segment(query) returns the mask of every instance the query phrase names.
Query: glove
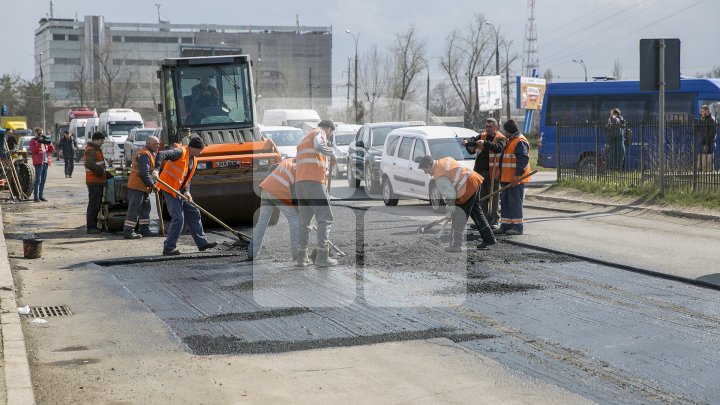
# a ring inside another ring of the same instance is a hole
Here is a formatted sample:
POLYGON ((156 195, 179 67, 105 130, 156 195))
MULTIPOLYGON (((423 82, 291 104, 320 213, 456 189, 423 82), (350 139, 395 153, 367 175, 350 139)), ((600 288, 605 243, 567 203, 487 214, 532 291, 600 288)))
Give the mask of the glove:
POLYGON ((454 212, 456 208, 454 205, 447 205, 446 207, 446 211, 445 216, 446 220, 451 222, 453 217, 454 212))
POLYGON ((159 178, 159 172, 157 171, 153 171, 151 175, 151 177, 154 182, 158 182, 159 178))

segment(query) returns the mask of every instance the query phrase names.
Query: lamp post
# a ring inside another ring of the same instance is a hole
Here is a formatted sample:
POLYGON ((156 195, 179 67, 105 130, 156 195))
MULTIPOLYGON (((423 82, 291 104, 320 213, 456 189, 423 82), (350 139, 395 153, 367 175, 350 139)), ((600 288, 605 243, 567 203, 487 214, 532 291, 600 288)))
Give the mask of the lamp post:
POLYGON ((358 42, 360 34, 355 35, 348 29, 346 29, 346 33, 352 36, 354 40, 355 48, 354 74, 354 100, 355 120, 355 124, 359 124, 358 100, 357 96, 358 88, 358 42))
POLYGON ((587 81, 587 71, 585 63, 582 59, 578 60, 574 59, 572 61, 579 64, 583 67, 584 71, 584 79, 586 83, 587 81))
POLYGON ((33 56, 38 64, 40 73, 41 83, 41 107, 42 113, 41 120, 41 124, 43 131, 46 131, 46 120, 45 105, 44 82, 44 78, 41 59, 44 52, 39 52, 40 58, 33 56))
MULTIPOLYGON (((496 43, 495 57, 496 61, 496 75, 500 75, 499 53, 499 30, 500 26, 495 27, 494 24, 489 21, 486 21, 485 24, 489 25, 494 28, 493 29, 495 35, 496 43)), ((499 120, 501 114, 499 112, 498 114, 498 118, 499 120)))

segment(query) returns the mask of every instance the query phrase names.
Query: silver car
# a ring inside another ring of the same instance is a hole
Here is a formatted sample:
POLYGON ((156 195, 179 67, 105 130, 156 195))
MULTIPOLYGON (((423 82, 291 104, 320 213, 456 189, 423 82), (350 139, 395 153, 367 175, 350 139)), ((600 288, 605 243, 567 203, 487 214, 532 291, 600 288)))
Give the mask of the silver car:
POLYGON ((126 161, 126 165, 129 167, 135 155, 140 149, 146 145, 147 138, 150 136, 157 136, 159 139, 163 128, 132 128, 124 144, 124 154, 126 161))

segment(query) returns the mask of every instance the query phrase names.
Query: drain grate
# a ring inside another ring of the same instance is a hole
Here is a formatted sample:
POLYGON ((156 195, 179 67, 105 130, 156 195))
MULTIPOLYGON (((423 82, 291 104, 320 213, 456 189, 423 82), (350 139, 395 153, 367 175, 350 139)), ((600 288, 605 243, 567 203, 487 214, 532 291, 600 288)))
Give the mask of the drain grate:
POLYGON ((64 304, 63 306, 37 307, 30 307, 31 311, 28 315, 30 317, 37 318, 41 318, 57 316, 69 316, 73 314, 70 311, 64 304))

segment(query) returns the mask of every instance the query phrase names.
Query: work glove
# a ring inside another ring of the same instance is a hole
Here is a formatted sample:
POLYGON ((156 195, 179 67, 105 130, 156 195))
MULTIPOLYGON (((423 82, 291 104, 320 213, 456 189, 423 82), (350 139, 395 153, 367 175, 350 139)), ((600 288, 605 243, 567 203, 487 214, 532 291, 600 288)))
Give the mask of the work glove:
POLYGON ((154 182, 158 182, 159 178, 159 173, 157 170, 152 172, 151 177, 154 182))
POLYGON ((514 187, 520 184, 520 177, 522 176, 514 176, 512 181, 511 184, 514 187))
POLYGON ((454 205, 447 205, 446 208, 445 217, 447 221, 451 222, 456 208, 454 205))

